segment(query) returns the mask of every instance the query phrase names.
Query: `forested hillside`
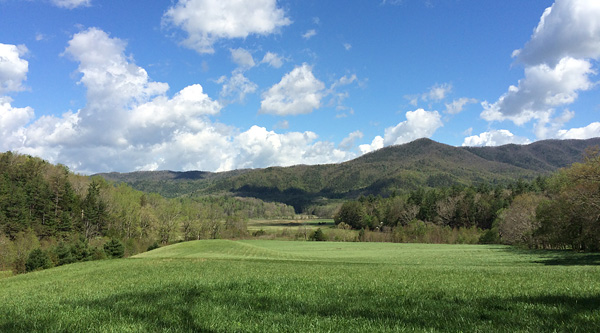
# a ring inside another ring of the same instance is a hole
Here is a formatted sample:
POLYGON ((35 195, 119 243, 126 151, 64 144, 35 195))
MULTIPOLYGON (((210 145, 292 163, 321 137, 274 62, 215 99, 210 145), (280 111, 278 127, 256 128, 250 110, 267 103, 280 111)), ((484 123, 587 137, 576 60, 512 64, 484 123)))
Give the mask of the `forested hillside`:
POLYGON ((233 193, 240 196, 255 197, 270 201, 281 201, 294 206, 299 213, 316 204, 323 203, 323 199, 351 199, 370 194, 388 196, 394 191, 404 193, 425 187, 432 188, 456 185, 470 186, 480 183, 500 183, 507 184, 520 178, 531 180, 541 174, 546 174, 581 160, 586 148, 600 144, 600 138, 585 140, 546 140, 527 145, 508 145, 496 147, 453 147, 427 139, 420 139, 406 144, 387 147, 344 163, 327 165, 303 165, 239 171, 227 173, 171 172, 152 172, 121 174, 101 174, 108 179, 126 182, 137 189, 158 193, 170 197, 188 194, 233 193))
POLYGON ((38 158, 9 152, 0 155, 0 271, 8 269, 21 272, 29 269, 26 264, 34 250, 44 249, 36 255, 42 256, 41 265, 58 265, 78 261, 103 258, 114 255, 129 255, 144 251, 154 243, 166 244, 174 241, 196 239, 240 236, 247 234, 246 221, 250 218, 288 218, 294 215, 293 208, 281 203, 269 203, 253 198, 237 198, 229 196, 207 196, 200 198, 183 198, 167 199, 157 194, 147 194, 136 190, 123 183, 115 185, 100 177, 90 177, 72 174, 65 166, 51 164, 38 158))

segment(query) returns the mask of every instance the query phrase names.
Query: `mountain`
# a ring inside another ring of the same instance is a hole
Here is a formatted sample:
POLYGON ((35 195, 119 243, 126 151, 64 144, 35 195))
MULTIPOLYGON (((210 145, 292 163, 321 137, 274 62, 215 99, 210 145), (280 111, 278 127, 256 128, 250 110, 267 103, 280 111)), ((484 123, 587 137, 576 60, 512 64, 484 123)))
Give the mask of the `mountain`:
POLYGON ((466 185, 482 182, 506 182, 522 178, 530 179, 569 165, 580 160, 586 148, 600 145, 600 138, 586 140, 552 140, 540 141, 527 145, 507 145, 495 147, 454 147, 426 139, 419 139, 406 144, 386 147, 344 163, 321 165, 300 165, 288 167, 271 167, 263 169, 239 170, 221 173, 202 172, 198 171, 180 172, 168 171, 100 174, 109 180, 126 182, 136 189, 158 193, 170 197, 193 194, 232 193, 236 195, 256 197, 265 200, 279 201, 295 205, 298 209, 322 198, 349 198, 364 194, 387 194, 393 191, 405 191, 424 186, 435 187, 462 184, 466 185))

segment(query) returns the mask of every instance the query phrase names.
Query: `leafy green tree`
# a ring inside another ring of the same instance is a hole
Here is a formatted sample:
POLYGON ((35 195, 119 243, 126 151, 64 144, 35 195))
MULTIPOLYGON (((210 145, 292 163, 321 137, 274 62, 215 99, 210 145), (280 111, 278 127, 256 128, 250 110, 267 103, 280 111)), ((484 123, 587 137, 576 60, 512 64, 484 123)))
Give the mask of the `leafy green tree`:
POLYGON ((545 245, 556 247, 569 246, 574 249, 588 251, 600 251, 600 152, 596 149, 587 152, 583 163, 575 163, 569 168, 561 170, 550 179, 549 200, 539 206, 537 213, 541 226, 537 234, 545 245))
POLYGON ((336 225, 343 222, 349 225, 353 228, 358 229, 363 228, 367 226, 364 220, 366 213, 364 208, 360 202, 356 201, 350 201, 344 203, 340 208, 338 212, 334 217, 334 220, 336 225))

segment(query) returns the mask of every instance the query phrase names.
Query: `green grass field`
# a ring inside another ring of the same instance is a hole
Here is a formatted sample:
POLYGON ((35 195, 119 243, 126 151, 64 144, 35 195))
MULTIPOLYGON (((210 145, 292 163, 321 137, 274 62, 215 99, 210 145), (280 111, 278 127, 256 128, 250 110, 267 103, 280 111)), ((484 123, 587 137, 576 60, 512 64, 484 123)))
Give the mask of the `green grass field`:
POLYGON ((0 332, 27 331, 148 332, 232 332, 236 331, 331 332, 363 331, 368 332, 419 331, 512 332, 600 332, 600 256, 596 254, 579 254, 568 252, 522 251, 500 246, 445 245, 366 243, 304 242, 253 240, 243 241, 212 240, 182 243, 141 254, 133 258, 80 263, 3 279, 0 283, 0 332))

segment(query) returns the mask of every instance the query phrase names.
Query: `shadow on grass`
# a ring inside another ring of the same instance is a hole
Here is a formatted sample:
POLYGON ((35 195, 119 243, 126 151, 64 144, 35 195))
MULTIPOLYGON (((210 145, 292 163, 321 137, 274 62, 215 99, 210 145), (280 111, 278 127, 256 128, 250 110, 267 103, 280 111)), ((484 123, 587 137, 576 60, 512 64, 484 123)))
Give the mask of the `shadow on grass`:
POLYGON ((513 247, 509 247, 506 251, 522 255, 532 255, 541 259, 532 261, 534 263, 542 264, 550 266, 581 266, 600 265, 600 253, 583 253, 570 250, 533 250, 513 247))
POLYGON ((71 314, 84 311, 78 314, 82 321, 75 323, 69 322, 69 318, 59 318, 43 321, 14 317, 0 326, 0 331, 37 331, 41 326, 50 331, 67 329, 73 331, 87 330, 95 324, 100 323, 108 330, 114 330, 131 325, 141 331, 202 332, 249 331, 358 331, 414 330, 421 331, 565 331, 600 332, 600 295, 591 295, 586 297, 554 296, 478 298, 475 294, 469 299, 434 292, 410 293, 403 295, 383 295, 376 290, 360 290, 356 288, 336 297, 308 291, 303 295, 292 296, 273 292, 273 285, 265 282, 241 283, 237 282, 211 286, 172 286, 159 290, 123 293, 97 299, 72 301, 63 303, 71 314))

